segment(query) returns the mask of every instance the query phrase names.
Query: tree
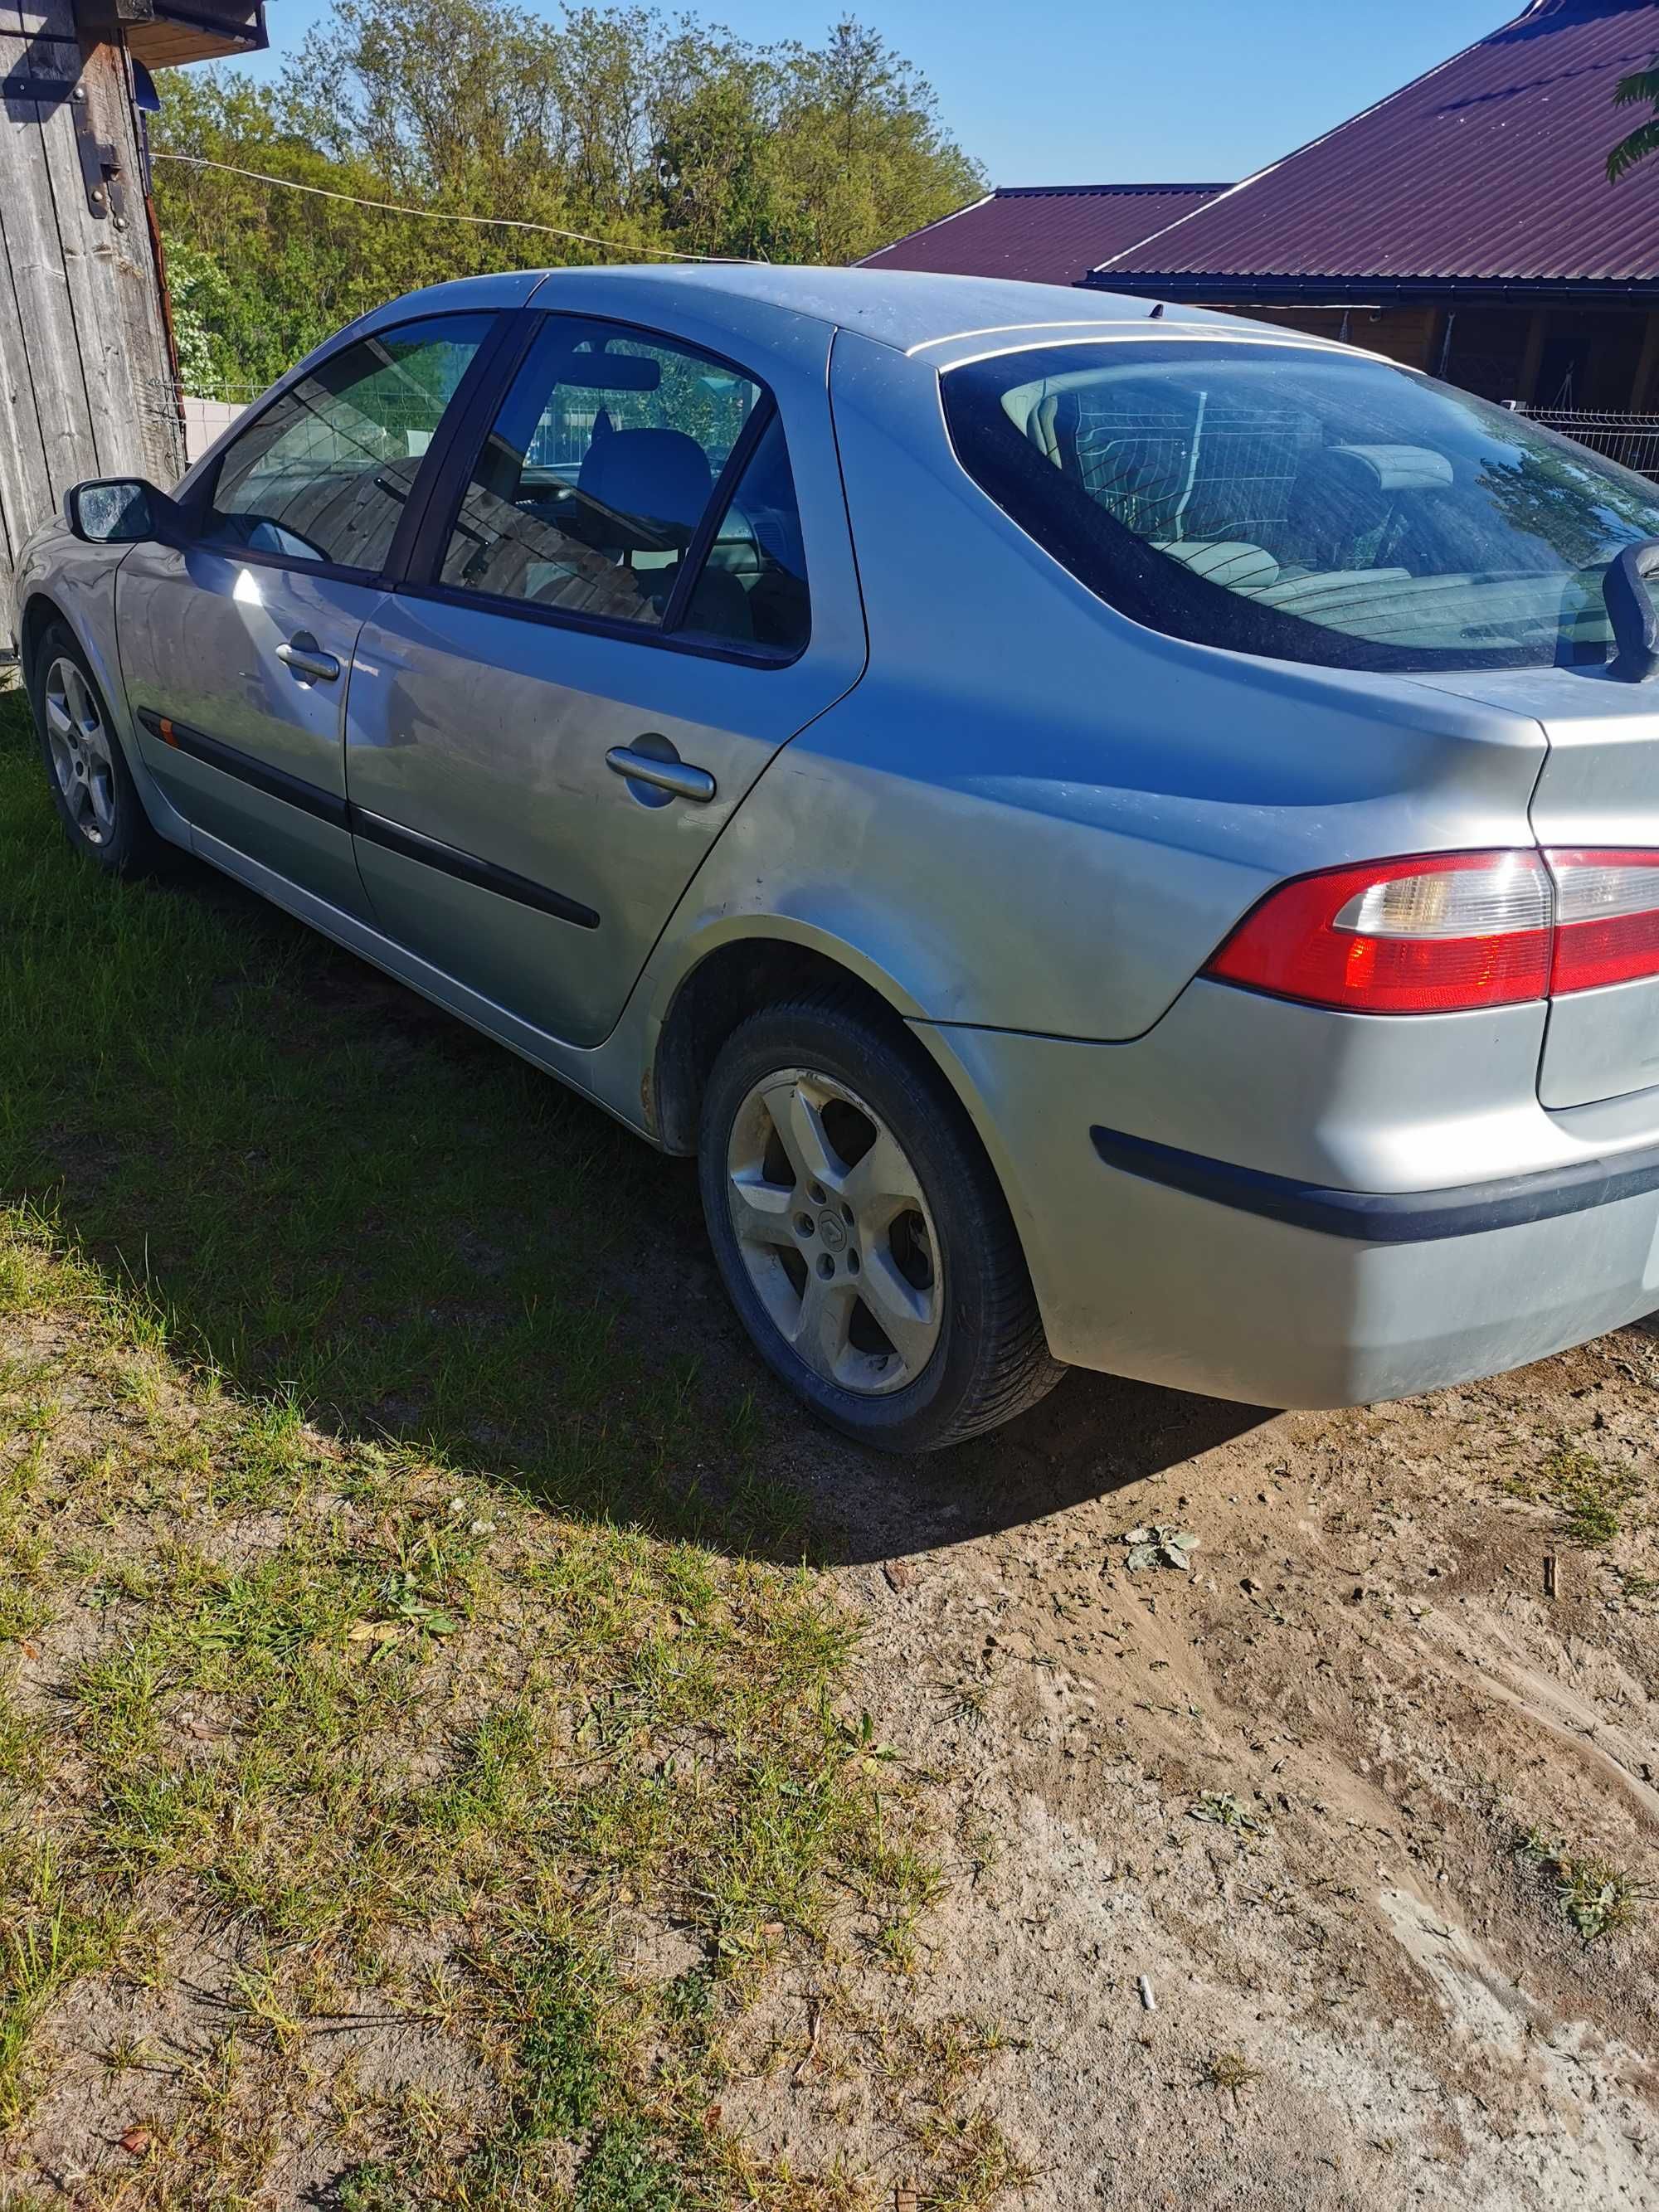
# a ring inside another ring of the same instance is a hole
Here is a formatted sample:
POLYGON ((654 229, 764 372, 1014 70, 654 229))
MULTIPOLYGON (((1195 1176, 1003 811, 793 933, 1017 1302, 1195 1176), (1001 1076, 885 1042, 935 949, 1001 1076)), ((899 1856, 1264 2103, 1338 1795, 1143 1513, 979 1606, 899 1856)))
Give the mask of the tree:
POLYGON ((1654 111, 1650 120, 1639 125, 1614 145, 1607 157, 1607 172, 1609 182, 1615 183, 1638 163, 1659 149, 1659 56, 1649 69, 1626 75, 1616 82, 1613 97, 1615 107, 1647 105, 1654 111))
POLYGON ((157 164, 157 197, 167 248, 193 272, 192 305, 218 385, 261 384, 352 315, 414 286, 484 270, 647 257, 652 249, 771 260, 848 261, 957 207, 983 187, 981 173, 945 130, 927 80, 866 26, 843 20, 819 47, 793 40, 764 46, 638 5, 568 7, 556 21, 526 13, 507 0, 337 0, 274 89, 199 70, 167 79, 156 148, 349 196, 583 232, 605 245, 392 215, 173 161, 157 164))

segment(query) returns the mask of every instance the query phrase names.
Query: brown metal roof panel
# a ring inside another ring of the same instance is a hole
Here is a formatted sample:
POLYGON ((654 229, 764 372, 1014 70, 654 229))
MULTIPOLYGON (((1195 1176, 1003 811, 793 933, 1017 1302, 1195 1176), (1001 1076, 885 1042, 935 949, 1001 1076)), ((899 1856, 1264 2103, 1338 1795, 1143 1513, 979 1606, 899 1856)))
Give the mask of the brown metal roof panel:
POLYGON ((1102 258, 1150 234, 1226 188, 1219 184, 1006 188, 867 257, 863 266, 1075 284, 1102 258))
POLYGON ((1659 278, 1659 178, 1639 171, 1615 187, 1606 181, 1606 153, 1636 118, 1611 104, 1615 82, 1659 54, 1659 0, 1542 0, 1478 44, 1166 230, 1108 258, 1101 273, 1256 277, 1621 282, 1659 278))

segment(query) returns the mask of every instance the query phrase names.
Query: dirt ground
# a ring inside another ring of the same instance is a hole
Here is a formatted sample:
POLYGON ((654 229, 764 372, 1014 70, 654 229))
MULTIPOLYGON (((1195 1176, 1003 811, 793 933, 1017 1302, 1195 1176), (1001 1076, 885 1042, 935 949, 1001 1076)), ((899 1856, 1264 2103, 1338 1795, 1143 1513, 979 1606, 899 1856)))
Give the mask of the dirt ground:
MULTIPOLYGON (((1079 1373, 1012 1430, 957 1454, 904 1464, 839 1446, 785 1415, 772 1424, 771 1469, 807 1490, 819 1553, 866 1624, 859 1689, 886 1741, 932 1780, 951 1881, 918 1931, 923 1965, 913 1990, 868 1978, 857 2004, 991 2020, 1007 2039, 985 2075, 985 2106, 1036 2174, 1030 2201, 1060 2212, 1091 2206, 1460 2208, 1460 2212, 1659 2206, 1659 1902, 1639 1899, 1634 1927, 1586 1942, 1560 1907, 1559 1859, 1603 1859, 1639 1884, 1659 1875, 1659 1689, 1652 1471, 1659 1340, 1646 1324, 1495 1382, 1349 1413, 1271 1415, 1079 1373), (1565 1534, 1548 1471, 1565 1449, 1592 1491, 1627 1498, 1610 1541, 1587 1545, 1565 1534), (1154 1523, 1196 1536, 1190 1571, 1127 1565, 1127 1531, 1154 1523)), ((757 2027, 757 2078, 726 2100, 761 2147, 822 2170, 840 2149, 859 2167, 883 2158, 878 2124, 836 2063, 835 2002, 804 1979, 757 2027)), ((681 1328, 722 1358, 744 1355, 690 1252, 681 1328)))
MULTIPOLYGON (((719 1288, 683 1162, 650 1169, 651 1267, 601 1286, 625 1311, 621 1334, 653 1362, 694 1357, 710 1405, 758 1399, 758 1474, 804 1496, 803 1547, 863 1623, 852 1695, 899 1763, 922 1778, 944 1882, 916 1923, 911 1972, 872 1955, 853 1910, 838 1952, 787 1960, 748 2019, 720 2116, 769 2175, 875 2177, 878 2193, 769 2193, 755 2202, 908 2206, 919 2137, 895 2119, 893 2093, 917 2036, 974 2037, 972 2099, 1033 2177, 1014 2200, 1050 2212, 1109 2206, 1602 2212, 1659 2205, 1659 1331, 1650 1322, 1493 1382, 1352 1413, 1277 1415, 1077 1373, 1024 1420, 978 1445, 927 1460, 896 1461, 838 1443, 768 1383, 719 1288), (1562 1905, 1569 1882, 1628 1897, 1630 1924, 1587 1942, 1562 1905), (1194 1537, 1187 1565, 1129 1565, 1128 1530, 1154 1527, 1194 1537)), ((373 979, 355 984, 370 1011, 394 1000, 416 1042, 442 1021, 373 979)), ((511 1243, 510 1223, 482 1224, 481 1251, 511 1243)))

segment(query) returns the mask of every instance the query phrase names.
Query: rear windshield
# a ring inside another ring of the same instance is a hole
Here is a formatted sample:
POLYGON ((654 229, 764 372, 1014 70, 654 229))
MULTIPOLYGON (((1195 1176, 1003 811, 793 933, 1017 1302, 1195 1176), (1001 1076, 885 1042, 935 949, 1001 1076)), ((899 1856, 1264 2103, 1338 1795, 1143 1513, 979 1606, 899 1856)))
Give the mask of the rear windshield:
POLYGON ((1606 566, 1626 546, 1659 537, 1659 487, 1506 410, 1409 371, 1352 356, 1270 344, 1170 340, 1060 346, 1002 356, 951 370, 942 380, 948 426, 961 463, 994 501, 1094 592, 1142 623, 1170 634, 1243 652, 1374 671, 1604 664, 1611 642, 1601 587, 1606 566))

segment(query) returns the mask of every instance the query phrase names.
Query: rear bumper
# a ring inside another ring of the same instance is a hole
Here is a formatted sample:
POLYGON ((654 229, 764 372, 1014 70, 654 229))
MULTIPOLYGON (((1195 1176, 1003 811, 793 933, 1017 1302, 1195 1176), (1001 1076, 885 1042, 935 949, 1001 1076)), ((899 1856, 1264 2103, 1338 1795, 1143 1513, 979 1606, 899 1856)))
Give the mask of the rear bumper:
POLYGON ((1073 1241, 1053 1285, 1057 1357, 1178 1387, 1278 1407, 1334 1407, 1389 1399, 1506 1371, 1631 1322, 1659 1304, 1659 1158, 1640 1170, 1641 1188, 1595 1198, 1591 1182, 1552 1175, 1449 1193, 1358 1194, 1303 1186, 1203 1162, 1216 1171, 1210 1196, 1146 1174, 1144 1158, 1136 1170, 1100 1164, 1092 1251, 1073 1241), (1134 1257, 1127 1269, 1098 1264, 1105 1252, 1134 1257))
POLYGON ((1358 1242, 1389 1244, 1425 1243, 1522 1226, 1659 1192, 1659 1144, 1633 1154, 1592 1158, 1562 1167, 1443 1188, 1384 1193, 1354 1192, 1237 1165, 1097 1126, 1090 1132, 1095 1150, 1105 1165, 1259 1217, 1358 1242))
MULTIPOLYGON (((972 1105, 1015 1213, 1053 1353, 1063 1362, 1273 1407, 1330 1407, 1394 1398, 1504 1371, 1627 1323, 1659 1306, 1659 1141, 1620 1137, 1570 1145, 1533 1101, 1496 1109, 1462 1097, 1454 1121, 1370 1123, 1391 1102, 1366 1083, 1362 1126, 1353 1086, 1336 1084, 1315 1054, 1286 1060, 1289 1031, 1266 1039, 1242 1062, 1212 1029, 1197 1029, 1185 1058, 1156 1032, 1123 1047, 934 1029, 928 1040, 972 1105), (1557 1147, 1547 1165, 1473 1178, 1470 1164, 1506 1169, 1528 1144, 1557 1147), (1218 1155, 1231 1142, 1274 1164, 1244 1167, 1218 1155), (1260 1111, 1268 1082, 1280 1091, 1271 1121, 1260 1111)), ((1465 1030, 1463 1060, 1496 1070, 1505 1058, 1491 1036, 1465 1030)))

